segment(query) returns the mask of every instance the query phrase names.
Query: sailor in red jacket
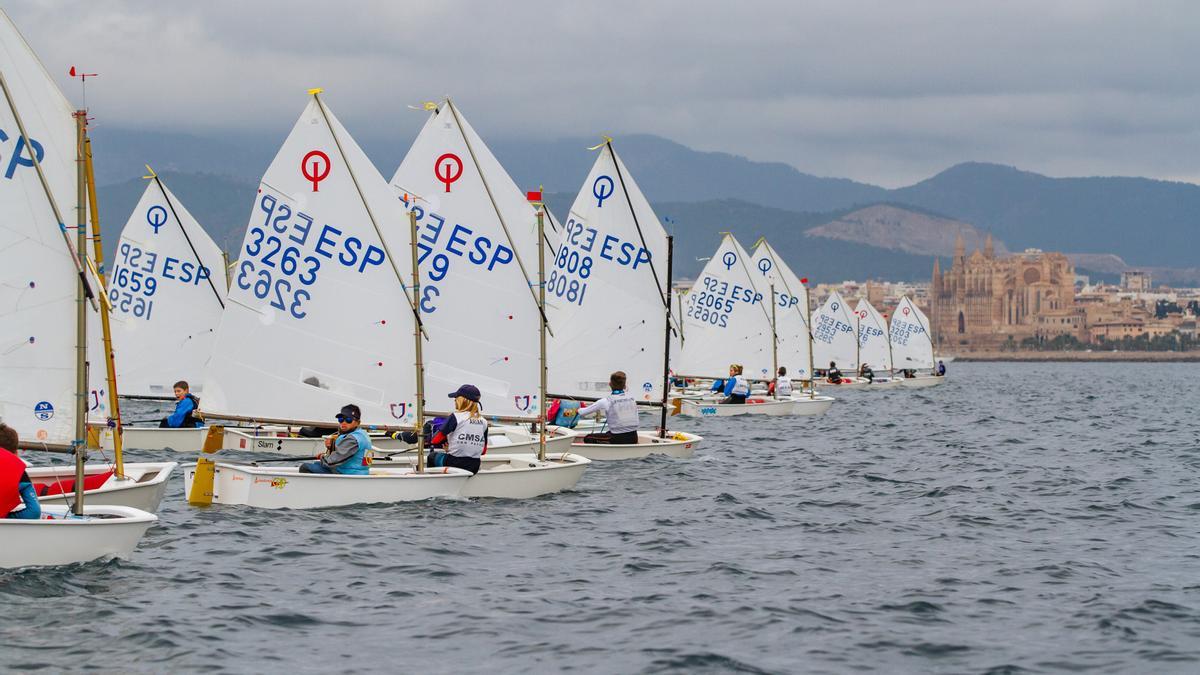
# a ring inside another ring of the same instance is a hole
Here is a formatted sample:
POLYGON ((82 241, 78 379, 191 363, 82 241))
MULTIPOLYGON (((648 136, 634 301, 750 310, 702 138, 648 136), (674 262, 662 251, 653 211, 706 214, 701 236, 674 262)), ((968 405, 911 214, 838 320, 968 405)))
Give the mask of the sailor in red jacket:
POLYGON ((15 454, 19 443, 19 438, 16 430, 0 422, 0 514, 7 518, 22 519, 40 519, 41 510, 35 489, 25 470, 27 465, 15 454), (23 503, 25 508, 17 509, 23 503))

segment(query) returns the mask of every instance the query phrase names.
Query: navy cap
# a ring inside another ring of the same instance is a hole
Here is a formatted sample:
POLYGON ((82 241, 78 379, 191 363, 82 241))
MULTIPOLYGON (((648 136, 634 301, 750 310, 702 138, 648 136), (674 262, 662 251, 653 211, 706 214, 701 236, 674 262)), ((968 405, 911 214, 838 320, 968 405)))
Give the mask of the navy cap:
POLYGON ((454 398, 461 396, 473 402, 479 402, 481 397, 480 391, 476 386, 468 384, 464 384, 455 391, 448 395, 449 398, 454 398))
POLYGON ((361 419, 361 411, 356 405, 347 405, 342 407, 336 418, 340 421, 344 418, 348 421, 352 420, 356 421, 361 419))

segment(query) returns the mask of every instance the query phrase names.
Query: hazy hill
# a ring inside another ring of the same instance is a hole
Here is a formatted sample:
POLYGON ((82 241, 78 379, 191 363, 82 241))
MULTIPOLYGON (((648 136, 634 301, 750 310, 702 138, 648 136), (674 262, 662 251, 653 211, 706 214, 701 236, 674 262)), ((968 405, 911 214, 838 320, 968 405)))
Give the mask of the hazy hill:
MULTIPOLYGON (((1196 267, 1195 237, 1200 231, 1200 186, 1136 178, 1052 178, 999 165, 976 163, 960 164, 909 187, 890 190, 845 179, 814 177, 785 164, 756 162, 727 153, 699 152, 657 136, 634 134, 617 137, 618 150, 648 197, 656 203, 710 203, 733 199, 791 212, 843 212, 882 202, 926 210, 989 232, 1015 250, 1036 247, 1048 250, 1116 255, 1136 266, 1196 267)), ((122 183, 142 175, 146 161, 162 172, 207 173, 255 184, 290 128, 291 120, 283 120, 278 132, 253 136, 213 136, 139 132, 102 126, 95 133, 99 184, 122 183)), ((489 139, 490 146, 521 187, 546 186, 547 191, 575 195, 595 156, 585 149, 598 139, 584 138, 528 141, 489 139)), ((412 139, 408 137, 357 139, 385 177, 390 177, 412 139)), ((197 187, 225 194, 232 185, 197 187)), ((217 203, 215 217, 225 218, 224 205, 217 203)), ((808 223, 809 228, 828 221, 808 223)))
POLYGON ((1018 250, 1031 246, 1051 250, 1117 254, 1132 264, 1180 267, 1195 266, 1200 258, 1195 245, 1200 232, 1200 185, 1124 177, 1052 178, 996 164, 962 163, 915 185, 890 192, 889 200, 924 207, 962 219, 994 234, 1018 250))
MULTIPOLYGON (((954 254, 956 238, 961 235, 967 251, 984 247, 987 235, 970 224, 929 213, 889 204, 879 204, 853 211, 827 223, 807 230, 808 235, 864 244, 920 255, 933 255, 950 256, 954 254)), ((994 240, 993 245, 997 255, 1007 254, 1007 250, 1002 241, 994 240)))

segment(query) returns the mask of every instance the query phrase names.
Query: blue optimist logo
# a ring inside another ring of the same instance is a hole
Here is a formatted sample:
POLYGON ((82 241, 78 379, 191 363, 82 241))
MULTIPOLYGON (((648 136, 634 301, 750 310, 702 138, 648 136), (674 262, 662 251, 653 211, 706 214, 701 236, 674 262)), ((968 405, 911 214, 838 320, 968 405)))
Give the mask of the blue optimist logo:
POLYGON ((54 417, 54 407, 49 401, 41 401, 34 405, 34 416, 41 421, 48 421, 54 417))

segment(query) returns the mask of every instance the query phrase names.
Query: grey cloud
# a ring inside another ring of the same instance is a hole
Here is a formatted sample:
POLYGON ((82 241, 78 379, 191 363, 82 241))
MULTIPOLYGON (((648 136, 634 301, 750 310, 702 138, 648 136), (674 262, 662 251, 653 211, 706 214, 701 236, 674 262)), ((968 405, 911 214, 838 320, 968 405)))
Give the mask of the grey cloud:
POLYGON ((963 160, 998 161, 1052 174, 1133 174, 1193 180, 1200 178, 1200 121, 1194 113, 1200 93, 1200 44, 1194 38, 1200 6, 1190 2, 1135 3, 1074 0, 1055 2, 617 2, 598 3, 356 2, 55 3, 10 6, 10 13, 73 99, 78 87, 65 81, 66 68, 74 61, 102 73, 88 99, 103 124, 157 129, 271 131, 287 127, 302 107, 305 88, 323 85, 333 108, 355 134, 410 138, 422 118, 404 106, 452 93, 484 137, 578 136, 610 132, 651 132, 697 147, 786 162, 816 174, 845 176, 892 186, 908 183, 963 160))

